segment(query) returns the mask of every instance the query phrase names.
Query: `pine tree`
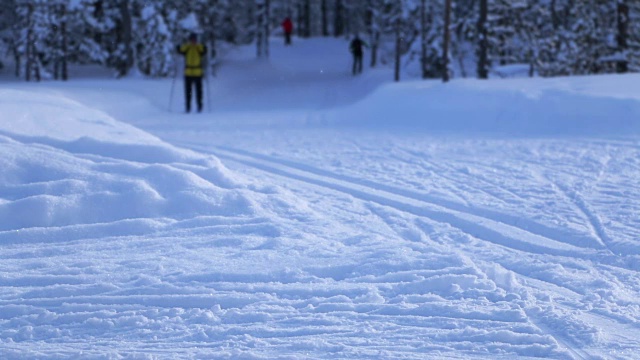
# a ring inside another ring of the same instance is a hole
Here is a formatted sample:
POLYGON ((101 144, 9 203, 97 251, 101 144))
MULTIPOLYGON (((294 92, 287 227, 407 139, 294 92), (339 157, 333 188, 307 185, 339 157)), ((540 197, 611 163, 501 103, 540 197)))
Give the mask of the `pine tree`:
POLYGON ((16 3, 20 29, 17 42, 18 50, 24 53, 24 73, 26 81, 40 81, 44 74, 43 61, 47 61, 47 55, 50 49, 46 46, 50 23, 49 13, 49 6, 45 0, 18 0, 16 3))
POLYGON ((489 54, 488 11, 489 7, 488 0, 480 0, 479 5, 479 13, 477 29, 478 47, 477 50, 477 75, 479 79, 487 79, 489 75, 489 54))
POLYGON ((105 28, 96 17, 96 2, 92 0, 78 0, 73 2, 63 1, 58 6, 58 16, 54 26, 58 29, 56 38, 54 41, 58 50, 58 57, 54 59, 54 77, 57 73, 56 68, 60 71, 59 77, 64 80, 68 71, 66 68, 70 62, 77 64, 104 63, 107 57, 107 54, 99 43, 96 34, 102 34, 105 28))
POLYGON ((102 0, 100 5, 101 13, 98 18, 104 30, 103 34, 100 38, 100 44, 108 55, 105 60, 105 64, 110 68, 114 69, 118 77, 127 76, 135 64, 134 58, 133 39, 133 29, 134 17, 131 0, 102 0))
POLYGON ((139 17, 135 23, 134 30, 135 37, 134 40, 136 51, 136 61, 137 69, 141 71, 144 75, 155 77, 161 77, 169 75, 171 71, 173 47, 171 35, 163 17, 158 8, 154 5, 150 4, 142 7, 139 17))
POLYGON ((339 37, 364 33, 370 46, 370 66, 392 65, 397 80, 404 66, 418 64, 422 78, 449 76, 449 61, 455 61, 462 77, 466 76, 465 61, 475 58, 477 77, 488 78, 492 68, 499 65, 528 64, 530 73, 545 76, 640 71, 640 2, 629 0, 297 0, 254 0, 250 1, 208 0, 0 0, 0 39, 5 54, 11 54, 18 75, 30 80, 46 77, 65 79, 69 77, 68 64, 100 63, 114 69, 120 77, 136 71, 149 76, 167 76, 171 71, 175 45, 186 39, 188 32, 197 31, 210 52, 208 58, 215 59, 219 42, 241 45, 256 42, 258 56, 269 56, 269 36, 287 15, 296 21, 299 34, 306 37, 333 35, 339 37), (444 25, 446 9, 450 12, 450 25, 444 25))
POLYGON ((449 50, 451 38, 450 34, 451 14, 451 6, 452 8, 451 0, 445 0, 444 25, 445 31, 444 29, 443 51, 443 81, 448 82, 450 78, 449 69, 449 50))
POLYGON ((255 34, 256 32, 257 58, 269 57, 269 38, 270 30, 269 32, 270 24, 270 0, 255 0, 255 9, 256 27, 255 34))
POLYGON ((549 58, 553 50, 553 43, 554 31, 551 20, 551 13, 548 7, 535 0, 527 0, 520 9, 516 18, 516 26, 517 30, 516 34, 518 43, 522 44, 520 51, 517 57, 518 62, 529 63, 529 76, 531 77, 540 72, 545 60, 549 58))
POLYGON ((628 8, 627 35, 628 33, 626 58, 628 65, 628 70, 636 72, 640 71, 640 3, 635 1, 627 1, 626 4, 628 8))
POLYGON ((346 13, 345 0, 335 0, 334 15, 334 36, 339 37, 345 35, 346 23, 346 13))
MULTIPOLYGON (((8 49, 13 56, 13 60, 16 66, 14 72, 16 77, 19 77, 21 73, 21 65, 22 55, 19 46, 18 35, 20 31, 20 19, 18 14, 16 0, 5 0, 0 2, 0 40, 8 49)), ((0 68, 5 67, 0 58, 0 68)))
POLYGON ((382 0, 367 0, 366 5, 366 14, 365 21, 367 32, 369 36, 369 43, 371 52, 370 59, 370 67, 376 67, 378 62, 378 52, 380 45, 382 31, 385 26, 381 15, 383 11, 383 4, 382 0))
POLYGON ((217 48, 218 41, 225 41, 225 31, 223 28, 223 22, 230 6, 230 0, 202 0, 199 12, 200 16, 199 20, 202 25, 203 32, 202 35, 202 40, 206 45, 209 52, 207 58, 207 62, 213 71, 217 63, 217 57, 218 53, 217 48))
POLYGON ((617 34, 616 36, 618 60, 616 66, 618 73, 626 73, 628 70, 628 59, 627 61, 629 46, 629 14, 630 16, 629 7, 626 0, 619 0, 617 4, 617 34))

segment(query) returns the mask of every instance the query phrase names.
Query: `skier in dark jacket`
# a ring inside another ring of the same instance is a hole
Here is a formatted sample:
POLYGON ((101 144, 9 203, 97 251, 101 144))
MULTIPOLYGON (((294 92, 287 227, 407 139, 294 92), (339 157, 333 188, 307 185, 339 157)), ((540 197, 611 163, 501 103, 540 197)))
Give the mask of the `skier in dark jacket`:
POLYGON ((203 107, 203 87, 202 80, 204 73, 204 60, 207 50, 205 46, 197 41, 197 35, 193 32, 189 37, 189 42, 177 46, 177 51, 185 57, 185 83, 185 97, 186 113, 190 112, 191 108, 191 101, 194 85, 196 92, 196 99, 198 112, 201 112, 203 107))
POLYGON ((351 41, 349 49, 353 56, 353 75, 361 74, 363 65, 363 47, 367 47, 367 44, 356 34, 353 40, 351 41))

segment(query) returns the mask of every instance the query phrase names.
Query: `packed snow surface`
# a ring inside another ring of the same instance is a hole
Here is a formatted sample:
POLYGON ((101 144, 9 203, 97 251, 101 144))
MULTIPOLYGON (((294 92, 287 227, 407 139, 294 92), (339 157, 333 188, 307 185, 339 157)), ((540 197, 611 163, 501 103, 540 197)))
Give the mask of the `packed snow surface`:
POLYGON ((287 48, 274 40, 270 60, 255 60, 252 47, 228 52, 207 84, 206 110, 201 114, 183 114, 181 79, 110 79, 93 76, 60 83, 28 84, 5 80, 0 87, 0 359, 379 359, 637 359, 640 344, 640 75, 545 79, 515 79, 390 82, 390 70, 368 70, 360 77, 350 76, 347 43, 342 40, 299 40, 287 48))

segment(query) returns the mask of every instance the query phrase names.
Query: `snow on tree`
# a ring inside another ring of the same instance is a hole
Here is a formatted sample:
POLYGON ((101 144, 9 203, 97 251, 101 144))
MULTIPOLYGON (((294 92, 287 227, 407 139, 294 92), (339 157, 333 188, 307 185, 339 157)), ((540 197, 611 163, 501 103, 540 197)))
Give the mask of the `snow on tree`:
POLYGON ((172 58, 174 50, 172 43, 172 38, 164 19, 154 4, 150 4, 143 7, 139 18, 135 25, 136 47, 137 51, 136 56, 137 67, 143 74, 154 77, 160 77, 169 75, 173 63, 172 58))
POLYGON ((626 50, 627 70, 636 72, 640 71, 640 2, 634 1, 625 1, 624 3, 627 7, 628 14, 627 23, 627 39, 626 50))
POLYGON ((269 56, 268 39, 273 34, 279 35, 280 24, 287 15, 295 21, 298 34, 305 37, 333 35, 348 38, 359 32, 370 46, 370 66, 391 66, 397 79, 402 69, 419 69, 418 76, 429 78, 442 77, 446 60, 452 62, 451 75, 465 77, 475 72, 479 78, 488 78, 501 65, 519 64, 528 66, 530 75, 548 76, 640 71, 640 2, 627 0, 451 0, 450 39, 445 59, 444 17, 447 0, 205 0, 0 0, 0 65, 9 62, 16 64, 16 74, 30 80, 46 77, 67 79, 69 64, 97 63, 113 68, 119 77, 135 71, 148 76, 168 76, 171 72, 173 49, 192 32, 197 32, 209 50, 208 59, 215 59, 221 41, 234 45, 257 44, 257 56, 269 56))
POLYGON ((15 4, 17 9, 16 14, 18 18, 19 31, 16 32, 17 37, 17 51, 24 55, 24 70, 19 72, 24 73, 26 81, 36 80, 40 81, 45 74, 43 62, 47 61, 50 50, 47 46, 47 38, 49 35, 50 17, 49 4, 44 0, 18 0, 15 4))
POLYGON ((255 0, 255 11, 256 23, 255 32, 256 36, 257 56, 258 58, 269 57, 269 38, 270 30, 269 32, 270 23, 269 19, 270 15, 270 0, 255 0))

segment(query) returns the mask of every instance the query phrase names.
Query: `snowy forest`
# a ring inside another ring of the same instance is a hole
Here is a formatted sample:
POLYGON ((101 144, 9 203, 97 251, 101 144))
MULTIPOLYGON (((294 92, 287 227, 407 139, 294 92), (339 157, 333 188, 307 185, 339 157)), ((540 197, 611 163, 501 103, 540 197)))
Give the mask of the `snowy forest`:
POLYGON ((637 71, 640 67, 640 2, 628 0, 188 0, 0 0, 0 68, 28 81, 44 79, 69 79, 68 69, 71 64, 98 64, 111 69, 120 77, 136 73, 151 77, 166 77, 174 74, 175 45, 185 40, 189 33, 197 32, 209 50, 212 67, 221 48, 255 43, 257 57, 269 57, 269 37, 281 36, 280 23, 287 16, 295 22, 295 35, 302 38, 317 37, 351 37, 357 33, 368 42, 368 67, 387 66, 399 72, 402 67, 414 66, 422 78, 467 77, 488 78, 495 67, 514 65, 526 66, 529 76, 579 75, 637 71))

